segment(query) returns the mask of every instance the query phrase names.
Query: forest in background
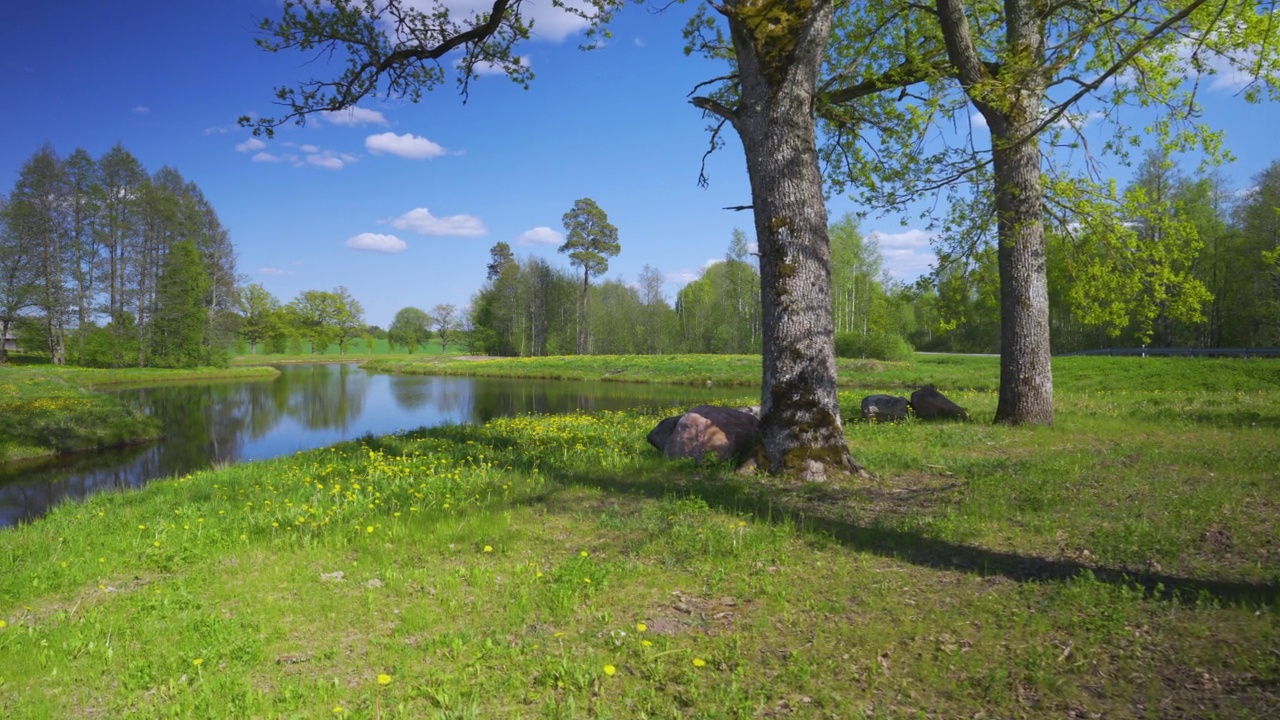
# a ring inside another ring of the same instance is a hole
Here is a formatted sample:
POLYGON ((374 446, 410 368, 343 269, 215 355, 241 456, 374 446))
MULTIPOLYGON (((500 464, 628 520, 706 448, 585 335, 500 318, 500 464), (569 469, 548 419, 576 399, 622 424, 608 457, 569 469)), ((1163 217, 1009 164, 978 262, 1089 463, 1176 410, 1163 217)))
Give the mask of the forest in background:
MULTIPOLYGON (((304 343, 319 353, 335 344, 342 353, 353 339, 387 339, 392 346, 412 353, 430 340, 468 352, 515 356, 588 354, 759 353, 761 346, 760 283, 753 238, 735 229, 724 256, 668 300, 661 271, 647 264, 634 283, 615 277, 591 284, 590 277, 607 272, 607 255, 594 255, 582 272, 532 256, 517 259, 506 242, 494 244, 482 285, 467 308, 439 302, 426 311, 412 305, 401 310, 388 329, 367 325, 360 302, 344 287, 305 291, 286 303, 236 274, 236 254, 228 233, 200 189, 168 165, 150 174, 120 145, 96 159, 80 149, 63 158, 47 145, 32 154, 0 208, 0 335, 16 336, 24 348, 48 353, 53 362, 105 367, 222 365, 233 353, 300 353, 304 343)), ((1220 172, 1185 173, 1167 156, 1149 152, 1129 185, 1075 206, 1088 212, 1047 219, 1052 345, 1055 353, 1111 347, 1259 347, 1280 345, 1280 161, 1274 162, 1245 188, 1232 188, 1220 172)), ((938 259, 931 273, 909 284, 892 279, 874 237, 863 236, 854 217, 845 215, 830 226, 837 355, 905 360, 914 351, 999 352, 999 308, 995 245, 981 234, 943 233, 936 244, 938 259)), ((586 199, 597 222, 610 229, 604 211, 586 199)))

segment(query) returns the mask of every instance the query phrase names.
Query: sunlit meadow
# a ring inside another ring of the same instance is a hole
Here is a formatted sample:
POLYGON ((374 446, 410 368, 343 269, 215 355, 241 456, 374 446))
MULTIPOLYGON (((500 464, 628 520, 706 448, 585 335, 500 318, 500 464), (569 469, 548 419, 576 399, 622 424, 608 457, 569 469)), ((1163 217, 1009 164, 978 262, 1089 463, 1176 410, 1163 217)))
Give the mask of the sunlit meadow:
POLYGON ((854 420, 863 389, 894 391, 899 381, 870 374, 841 395, 851 447, 876 480, 811 484, 736 475, 730 467, 663 461, 643 440, 659 416, 645 412, 519 417, 384 437, 154 483, 143 491, 98 495, 0 537, 0 717, 514 717, 1267 717, 1277 706, 1280 662, 1276 607, 1280 546, 1272 530, 1280 504, 1280 396, 1271 365, 1107 365, 1092 362, 1062 370, 1055 428, 991 427, 996 397, 987 380, 940 386, 975 415, 974 423, 873 425, 854 420))

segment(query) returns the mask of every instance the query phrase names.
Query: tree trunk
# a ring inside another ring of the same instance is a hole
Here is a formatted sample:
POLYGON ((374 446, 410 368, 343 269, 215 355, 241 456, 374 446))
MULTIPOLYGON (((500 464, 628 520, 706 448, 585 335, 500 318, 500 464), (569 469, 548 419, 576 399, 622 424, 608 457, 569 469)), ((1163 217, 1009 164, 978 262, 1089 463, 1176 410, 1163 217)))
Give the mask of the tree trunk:
POLYGON ((760 260, 763 321, 762 434, 764 459, 770 472, 794 473, 806 479, 822 480, 831 473, 866 472, 851 457, 843 433, 837 397, 829 241, 826 210, 816 143, 814 99, 817 78, 832 28, 834 5, 830 0, 815 0, 800 17, 777 24, 774 3, 734 3, 727 14, 740 70, 741 98, 738 108, 720 113, 732 121, 743 143, 750 180, 760 260))
POLYGON ((588 318, 589 284, 589 270, 584 266, 584 273, 583 290, 578 332, 577 345, 577 353, 580 355, 585 355, 587 351, 587 344, 588 330, 587 326, 588 318))
POLYGON ((1024 122, 1004 122, 998 135, 993 123, 993 156, 996 197, 1001 314, 1001 367, 998 404, 995 421, 999 423, 1051 425, 1053 421, 1053 398, 1050 356, 1049 310, 1045 239, 1041 212, 1043 208, 1039 144, 1036 139, 1025 139, 1038 120, 1039 94, 1032 105, 1023 109, 1024 122))

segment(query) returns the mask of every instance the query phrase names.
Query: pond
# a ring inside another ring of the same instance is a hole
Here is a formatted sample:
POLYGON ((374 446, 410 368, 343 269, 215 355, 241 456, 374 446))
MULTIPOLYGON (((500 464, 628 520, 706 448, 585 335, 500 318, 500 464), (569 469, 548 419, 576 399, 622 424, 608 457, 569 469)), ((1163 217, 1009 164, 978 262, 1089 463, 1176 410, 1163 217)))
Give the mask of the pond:
POLYGON ((0 468, 0 528, 36 519, 62 500, 82 498, 94 492, 140 487, 152 479, 180 475, 214 466, 276 457, 352 439, 450 423, 482 423, 494 417, 533 413, 585 412, 659 406, 683 409, 710 400, 751 397, 759 392, 750 388, 714 388, 614 383, 390 375, 369 372, 349 363, 280 366, 281 374, 274 380, 173 385, 118 391, 163 422, 163 438, 147 445, 58 458, 34 467, 0 468))

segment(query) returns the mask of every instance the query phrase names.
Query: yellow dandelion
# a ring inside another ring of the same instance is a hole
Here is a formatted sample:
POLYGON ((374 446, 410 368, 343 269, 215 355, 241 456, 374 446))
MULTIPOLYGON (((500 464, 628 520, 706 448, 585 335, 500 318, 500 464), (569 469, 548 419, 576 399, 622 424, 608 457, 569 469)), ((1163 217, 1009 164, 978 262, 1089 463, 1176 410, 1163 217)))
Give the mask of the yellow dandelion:
POLYGON ((146 529, 146 525, 142 524, 138 525, 138 527, 139 530, 144 530, 146 529))
POLYGON ((340 706, 334 706, 332 712, 335 714, 340 714, 344 712, 344 709, 340 706))
POLYGON ((488 545, 484 545, 483 552, 487 553, 491 553, 493 550, 492 546, 488 545))
POLYGON ((0 620, 0 629, 5 629, 3 628, 7 627, 7 622, 3 620, 0 620))
POLYGON ((371 525, 366 527, 366 533, 373 533, 375 529, 374 526, 371 525))
POLYGON ((197 667, 198 667, 203 664, 203 658, 196 658, 192 660, 192 664, 197 667))
POLYGON ((641 645, 644 647, 648 647, 652 646, 653 643, 649 640, 646 639, 641 641, 641 645))
POLYGON ((635 624, 635 631, 642 633, 647 631, 647 625, 642 622, 635 624))
POLYGON ((584 578, 583 581, 584 583, 589 584, 592 582, 590 578, 584 578))
POLYGON ((585 558, 589 556, 589 552, 585 550, 581 550, 583 551, 580 551, 580 556, 585 558))
POLYGON ((700 668, 706 666, 706 661, 700 658, 696 657, 692 659, 692 664, 696 667, 700 668))
POLYGON ((538 571, 535 573, 535 577, 537 578, 541 578, 543 575, 544 574, 540 571, 538 571))
POLYGON ((607 676, 611 676, 615 675, 617 671, 615 666, 611 664, 605 664, 603 667, 603 671, 607 676))
POLYGON ((377 683, 380 685, 387 685, 391 683, 392 679, 390 675, 384 673, 377 676, 377 683))

